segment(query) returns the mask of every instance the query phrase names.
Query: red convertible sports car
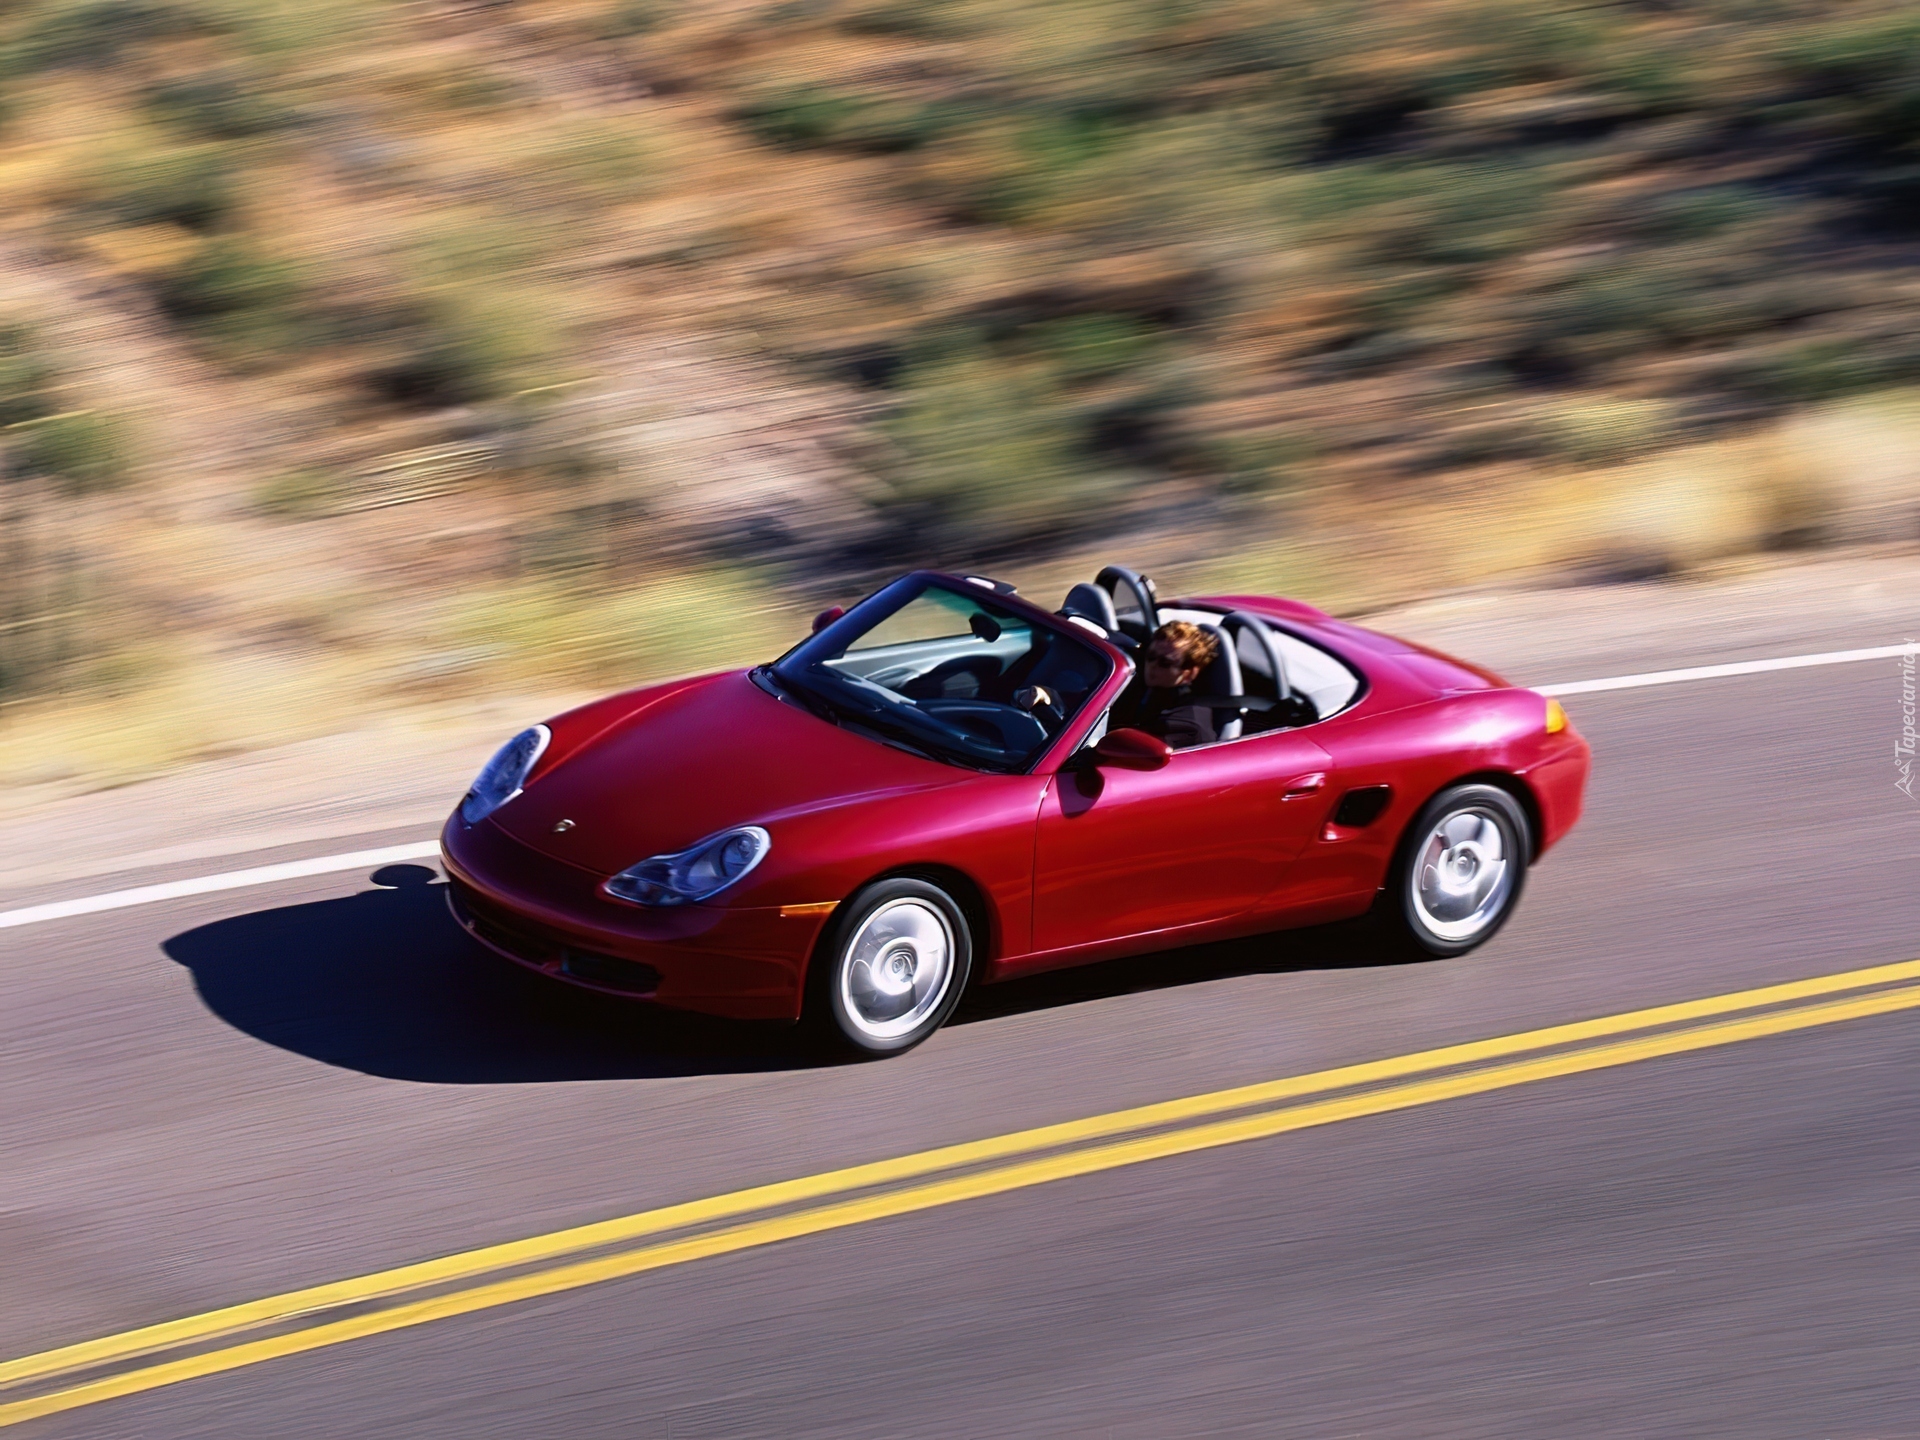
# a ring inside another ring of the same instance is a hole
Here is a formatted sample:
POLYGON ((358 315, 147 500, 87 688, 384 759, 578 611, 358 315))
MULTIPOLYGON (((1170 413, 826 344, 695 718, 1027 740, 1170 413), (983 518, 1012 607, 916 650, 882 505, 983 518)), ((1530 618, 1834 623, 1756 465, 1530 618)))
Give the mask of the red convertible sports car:
POLYGON ((1282 599, 1233 596, 1161 602, 1146 577, 1112 566, 1051 611, 986 578, 918 571, 816 621, 813 635, 771 664, 620 693, 521 732, 490 760, 442 831, 452 909, 470 934, 517 962, 586 988, 729 1017, 804 1020, 857 1051, 881 1055, 910 1048, 943 1024, 968 986, 1106 958, 1359 916, 1373 907, 1416 954, 1457 955, 1490 938, 1515 907, 1529 866, 1578 819, 1590 754, 1557 703, 1473 666, 1282 599), (1157 627, 1176 619, 1204 628, 1217 642, 1189 694, 1211 710, 1213 741, 1177 751, 1140 728, 1109 728, 1109 714, 1157 627))

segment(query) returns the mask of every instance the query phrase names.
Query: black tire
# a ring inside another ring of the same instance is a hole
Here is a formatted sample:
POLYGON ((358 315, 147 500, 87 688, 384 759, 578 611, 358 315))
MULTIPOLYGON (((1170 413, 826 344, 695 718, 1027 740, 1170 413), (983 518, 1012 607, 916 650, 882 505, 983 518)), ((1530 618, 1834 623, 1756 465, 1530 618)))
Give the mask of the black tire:
POLYGON ((1471 783, 1452 786, 1430 799, 1405 831, 1378 910, 1393 940, 1414 958, 1456 956, 1478 948, 1501 929, 1519 902, 1534 849, 1531 826, 1524 809, 1512 793, 1494 784, 1471 783), (1493 865, 1495 849, 1502 869, 1475 905, 1476 889, 1493 865), (1458 844, 1448 845, 1442 826, 1460 839, 1458 844), (1436 864, 1436 856, 1456 857, 1436 864))
POLYGON ((810 967, 805 1018, 816 1035, 834 1047, 867 1056, 897 1055, 920 1044, 948 1019, 961 998, 971 973, 972 931, 961 905, 943 888, 923 879, 904 877, 871 883, 839 906, 821 938, 810 967))

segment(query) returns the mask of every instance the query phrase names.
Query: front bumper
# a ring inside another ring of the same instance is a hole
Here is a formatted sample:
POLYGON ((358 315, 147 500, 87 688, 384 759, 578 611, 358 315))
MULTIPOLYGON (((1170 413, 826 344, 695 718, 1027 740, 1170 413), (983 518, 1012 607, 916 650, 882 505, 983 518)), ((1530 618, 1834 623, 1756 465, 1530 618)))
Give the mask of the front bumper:
POLYGON ((1518 772, 1531 788, 1539 806, 1542 831, 1535 850, 1536 858, 1560 840, 1572 829, 1582 815, 1586 787, 1591 769, 1591 750, 1588 742, 1571 727, 1544 739, 1540 759, 1518 772))
POLYGON ((541 854, 511 837, 489 820, 469 827, 455 813, 442 829, 441 848, 453 914, 470 935, 506 958, 562 982, 603 993, 735 1019, 798 1019, 807 961, 827 915, 782 915, 778 908, 693 905, 655 910, 626 905, 599 894, 600 876, 541 854))

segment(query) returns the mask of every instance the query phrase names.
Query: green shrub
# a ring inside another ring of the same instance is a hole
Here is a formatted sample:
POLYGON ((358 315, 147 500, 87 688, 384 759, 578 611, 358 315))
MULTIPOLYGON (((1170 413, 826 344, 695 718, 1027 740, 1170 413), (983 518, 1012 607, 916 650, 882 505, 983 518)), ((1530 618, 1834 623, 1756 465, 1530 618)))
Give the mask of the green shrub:
POLYGON ((233 69, 210 69, 191 75, 156 82, 145 91, 145 102, 156 117, 187 132, 212 140, 242 139, 283 128, 292 122, 291 112, 233 69))
POLYGON ((374 46, 391 44, 395 38, 395 7, 387 0, 199 0, 203 5, 217 6, 223 24, 230 28, 237 48, 277 65, 294 65, 318 55, 368 52, 374 46))
MULTIPOLYGON (((896 35, 909 40, 960 40, 976 27, 965 0, 867 0, 840 14, 836 24, 848 35, 896 35)), ((1169 0, 1170 7, 1178 0, 1169 0)))
POLYGON ((414 239, 413 254, 419 270, 434 281, 454 284, 498 282, 500 278, 536 266, 554 239, 538 225, 512 221, 492 213, 469 211, 440 212, 414 239))
POLYGON ((130 478, 130 460, 122 427, 113 417, 91 411, 76 411, 50 415, 29 423, 19 432, 24 440, 23 464, 29 471, 52 477, 70 494, 87 494, 118 488, 130 478))
POLYGON ((653 159, 645 142, 629 119, 574 121, 549 135, 530 158, 530 171, 540 183, 557 186, 574 198, 604 204, 618 204, 639 196, 654 172, 653 159))
MULTIPOLYGON (((1551 167, 1524 155, 1504 155, 1495 159, 1466 162, 1359 161, 1323 169, 1290 192, 1291 212, 1310 225, 1315 234, 1351 247, 1351 256, 1387 270, 1428 266, 1479 266, 1510 257, 1537 245, 1559 224, 1558 179, 1551 167)), ((1395 283, 1382 274, 1379 283, 1395 283)))
POLYGON ((263 257, 242 240, 222 237, 208 242, 184 265, 161 279, 155 295, 166 314, 237 361, 292 350, 311 339, 312 329, 302 308, 303 288, 299 270, 288 263, 263 257))
POLYGON ((1441 432, 1420 448, 1408 467, 1415 470, 1436 470, 1528 459, 1537 456, 1550 447, 1538 428, 1522 419, 1509 418, 1462 425, 1441 432))
POLYGON ((94 557, 78 544, 63 512, 71 507, 65 497, 17 486, 8 497, 6 526, 0 533, 0 617, 0 700, 72 685, 87 667, 125 642, 132 617, 101 604, 103 578, 94 557))
POLYGON ((341 502, 343 487, 338 476, 327 470, 311 467, 299 467, 278 473, 255 486, 250 497, 252 508, 262 514, 276 518, 294 520, 315 518, 329 513, 341 502))
POLYGON ((865 98, 816 86, 804 86, 765 94, 749 101, 737 111, 737 117, 753 133, 767 143, 798 148, 829 143, 855 121, 871 104, 865 98))
POLYGON ((605 17, 600 27, 602 36, 611 39, 622 39, 647 34, 664 27, 676 17, 678 6, 670 0, 620 0, 605 17))
POLYGON ((1801 403, 1828 400, 1892 385, 1910 383, 1920 375, 1920 336, 1882 337, 1846 338, 1827 337, 1776 348, 1756 356, 1739 357, 1729 368, 1727 379, 1737 387, 1771 400, 1801 403))
POLYGON ((209 14, 195 7, 164 0, 49 0, 30 17, 20 47, 20 60, 30 70, 67 65, 106 66, 118 61, 130 48, 161 39, 210 31, 216 28, 209 14))
POLYGON ((555 382, 564 374, 569 349, 565 323, 539 293, 482 283, 444 284, 417 292, 410 299, 353 318, 357 338, 371 342, 374 353, 366 379, 377 393, 397 403, 428 408, 480 402, 555 382))
POLYGON ((503 674, 630 684, 644 677, 745 664, 779 649, 803 623, 771 600, 764 580, 755 574, 722 570, 672 571, 656 565, 633 583, 611 587, 595 580, 581 586, 575 577, 537 577, 485 591, 466 591, 452 598, 443 622, 445 650, 434 669, 467 669, 476 683, 497 687, 503 674), (702 620, 719 613, 737 617, 732 625, 716 626, 702 620))
POLYGON ((1069 383, 1093 381, 1123 374, 1150 357, 1158 339, 1150 327, 1132 316, 1096 313, 1043 322, 1024 331, 1023 339, 1050 360, 1055 371, 1069 383))
MULTIPOLYGON (((1083 189, 1080 175, 1111 159, 1132 139, 1132 126, 1102 112, 1048 111, 1023 117, 1011 147, 990 154, 997 162, 977 186, 975 206, 982 219, 1016 225, 1041 220, 1046 211, 1083 189)), ((1102 171, 1095 185, 1106 185, 1106 174, 1102 171)))
POLYGON ((51 412, 50 390, 54 381, 53 369, 37 351, 30 333, 18 326, 0 326, 0 428, 38 420, 51 412))
POLYGON ((1465 64, 1456 59, 1456 89, 1489 89, 1502 84, 1527 84, 1563 80, 1579 72, 1584 60, 1617 39, 1594 7, 1555 4, 1550 0, 1520 0, 1516 3, 1489 3, 1470 8, 1459 28, 1459 37, 1472 43, 1465 64))
POLYGON ((954 13, 959 7, 946 0, 868 0, 843 14, 838 23, 848 33, 896 36, 924 39, 948 39, 964 32, 964 18, 954 13))
POLYGON ((101 223, 125 225, 171 223, 202 232, 213 228, 229 215, 234 202, 232 158, 223 147, 211 144, 124 148, 109 152, 80 183, 83 211, 101 223))
POLYGON ((1583 58, 1588 77, 1603 91, 1628 103, 1642 116, 1659 117, 1712 108, 1724 99, 1727 78, 1713 49, 1689 45, 1683 39, 1652 36, 1623 37, 1583 58))
POLYGON ((1652 239, 1673 241, 1699 239, 1767 218, 1777 208, 1764 196, 1744 186, 1722 186, 1703 189, 1682 191, 1662 196, 1647 204, 1634 221, 1636 228, 1652 239))
POLYGON ((468 111, 488 111, 498 109, 513 102, 517 92, 512 82, 496 70, 478 64, 454 64, 432 75, 429 90, 435 102, 449 109, 468 111))
POLYGON ((1914 103, 1920 98, 1920 18, 1902 8, 1888 14, 1864 20, 1840 20, 1810 31, 1788 50, 1784 58, 1790 71, 1802 80, 1819 86, 1844 103, 1845 110, 1867 123, 1871 134, 1873 122, 1896 122, 1896 130, 1882 138, 1897 140, 1907 138, 1914 103))
POLYGON ((1210 437, 1199 450, 1225 492, 1235 495, 1261 494, 1283 489, 1297 477, 1302 466, 1313 458, 1318 448, 1307 436, 1287 430, 1265 430, 1210 437))
POLYGON ((954 357, 916 368, 905 379, 899 411, 882 427, 897 449, 889 509, 924 542, 999 544, 1055 536, 1084 522, 1126 491, 1132 479, 1116 465, 1086 453, 1087 414, 1077 412, 1042 367, 1018 366, 986 353, 954 357))
POLYGON ((1544 427, 1554 449, 1581 464, 1618 463, 1654 451, 1672 440, 1676 430, 1673 408, 1663 401, 1598 398, 1570 402, 1557 408, 1544 427))
POLYGON ((1615 268, 1575 283, 1548 305, 1548 331, 1553 334, 1580 337, 1610 335, 1638 337, 1655 335, 1677 315, 1686 298, 1685 287, 1678 276, 1656 267, 1629 265, 1615 268))

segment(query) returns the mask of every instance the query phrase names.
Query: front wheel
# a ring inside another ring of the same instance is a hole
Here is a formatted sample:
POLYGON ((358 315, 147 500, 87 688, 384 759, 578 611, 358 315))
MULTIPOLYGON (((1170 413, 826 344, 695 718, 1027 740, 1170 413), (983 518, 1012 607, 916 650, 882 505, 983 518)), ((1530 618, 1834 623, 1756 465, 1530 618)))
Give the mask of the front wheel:
POLYGON ((969 976, 972 954, 970 929, 962 909, 946 891, 926 880, 901 878, 875 882, 839 906, 816 955, 808 1011, 818 1027, 831 1039, 867 1055, 896 1054, 918 1045, 942 1025, 958 1003, 969 976))
POLYGON ((1409 827, 1389 885, 1387 914, 1398 922, 1404 938, 1425 955, 1450 956, 1466 953, 1491 938, 1506 921, 1520 898, 1531 853, 1531 830, 1525 811, 1510 792, 1488 783, 1453 786, 1431 799, 1409 827))

